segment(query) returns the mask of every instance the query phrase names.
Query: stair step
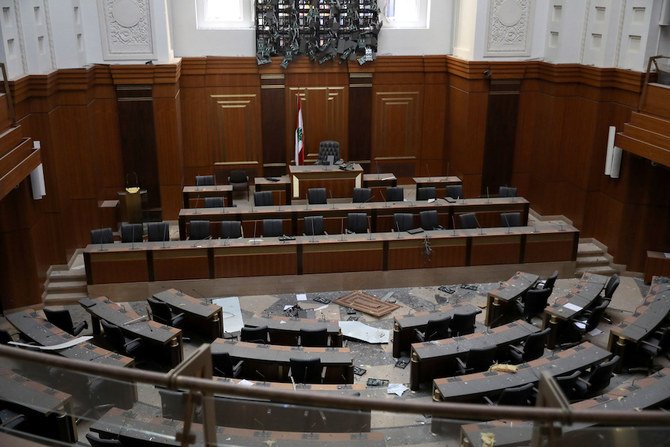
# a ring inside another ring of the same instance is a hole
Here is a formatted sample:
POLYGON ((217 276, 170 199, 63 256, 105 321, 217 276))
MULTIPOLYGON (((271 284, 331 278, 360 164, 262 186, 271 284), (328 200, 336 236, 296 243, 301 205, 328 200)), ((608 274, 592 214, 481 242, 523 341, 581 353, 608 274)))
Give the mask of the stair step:
POLYGON ((601 255, 605 253, 602 248, 595 244, 591 242, 587 242, 583 243, 578 243, 577 257, 584 256, 596 256, 601 255))
POLYGON ((619 272, 608 265, 606 266, 589 266, 575 269, 575 276, 580 278, 582 274, 588 272, 602 275, 606 276, 610 276, 614 274, 619 272))
POLYGON ((47 284, 46 289, 47 293, 83 292, 86 292, 87 285, 86 281, 61 281, 53 282, 51 281, 47 284))
POLYGON ((48 282, 74 281, 86 281, 86 276, 85 269, 81 269, 63 270, 52 270, 49 275, 48 282))
POLYGON ((84 292, 73 292, 71 293, 48 293, 44 296, 43 301, 45 306, 56 305, 74 305, 78 304, 78 301, 84 298, 88 298, 88 294, 84 292))
POLYGON ((580 257, 578 256, 576 260, 577 267, 596 266, 604 266, 602 265, 610 266, 610 259, 605 256, 590 256, 580 257))

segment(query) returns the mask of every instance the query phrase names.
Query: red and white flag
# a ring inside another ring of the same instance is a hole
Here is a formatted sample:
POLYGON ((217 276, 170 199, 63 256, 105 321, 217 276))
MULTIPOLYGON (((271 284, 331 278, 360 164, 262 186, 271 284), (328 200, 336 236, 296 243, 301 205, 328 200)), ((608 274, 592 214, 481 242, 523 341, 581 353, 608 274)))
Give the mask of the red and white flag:
POLYGON ((300 165, 304 164, 304 156, 305 152, 304 147, 304 138, 303 121, 301 107, 301 100, 299 95, 297 96, 298 102, 298 106, 297 121, 295 133, 295 161, 296 165, 300 165))

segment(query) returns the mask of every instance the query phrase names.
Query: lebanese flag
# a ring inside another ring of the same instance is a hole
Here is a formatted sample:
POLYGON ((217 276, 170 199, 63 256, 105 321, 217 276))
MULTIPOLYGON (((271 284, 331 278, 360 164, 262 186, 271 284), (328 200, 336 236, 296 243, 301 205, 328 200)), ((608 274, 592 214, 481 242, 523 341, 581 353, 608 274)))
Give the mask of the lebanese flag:
POLYGON ((297 123, 295 133, 295 161, 296 165, 300 165, 304 164, 304 138, 303 121, 301 107, 301 100, 298 94, 298 106, 297 123))

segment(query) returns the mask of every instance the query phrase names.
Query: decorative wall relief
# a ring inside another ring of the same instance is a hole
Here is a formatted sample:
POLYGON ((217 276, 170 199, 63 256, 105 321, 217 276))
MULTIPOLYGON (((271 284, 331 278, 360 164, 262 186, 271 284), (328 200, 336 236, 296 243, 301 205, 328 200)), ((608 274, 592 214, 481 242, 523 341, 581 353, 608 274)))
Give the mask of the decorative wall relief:
POLYGON ((532 7, 532 0, 489 0, 486 55, 491 56, 530 56, 531 29, 532 7))
POLYGON ((150 59, 155 57, 150 7, 149 0, 99 0, 99 11, 103 44, 104 58, 108 60, 150 59))
POLYGON ((357 58, 360 64, 373 60, 377 51, 377 38, 383 22, 379 18, 380 11, 377 0, 256 0, 256 38, 257 60, 258 65, 270 63, 272 56, 284 56, 281 65, 285 69, 295 56, 302 54, 321 64, 331 60, 344 61, 357 58))

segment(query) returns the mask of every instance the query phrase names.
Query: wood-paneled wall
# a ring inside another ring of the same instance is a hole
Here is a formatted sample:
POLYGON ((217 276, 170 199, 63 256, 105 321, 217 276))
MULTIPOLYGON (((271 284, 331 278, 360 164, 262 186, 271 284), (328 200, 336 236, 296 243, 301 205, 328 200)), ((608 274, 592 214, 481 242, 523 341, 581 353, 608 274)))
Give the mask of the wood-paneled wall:
MULTIPOLYGON (((471 62, 440 56, 382 57, 371 63, 313 64, 300 57, 284 71, 277 61, 258 67, 254 58, 188 57, 174 64, 94 66, 26 77, 12 82, 18 119, 25 128, 25 135, 41 141, 48 196, 36 205, 21 188, 0 202, 0 210, 24 213, 22 226, 6 227, 0 265, 4 267, 23 242, 7 235, 17 231, 30 240, 34 261, 25 282, 39 281, 27 295, 9 304, 37 303, 46 266, 65 262, 74 249, 88 243, 90 230, 103 224, 98 201, 115 198, 124 185, 123 151, 116 91, 122 86, 150 85, 160 202, 163 219, 175 219, 181 203, 181 186, 194 183, 195 175, 212 173, 216 162, 257 164, 262 175, 281 175, 292 160, 297 95, 301 95, 308 157, 315 157, 320 139, 340 140, 343 159, 360 161, 367 171, 394 172, 402 181, 417 175, 453 174, 462 177, 466 196, 478 196, 483 189, 487 142, 494 145, 497 133, 512 149, 511 181, 541 214, 566 214, 582 231, 582 236, 593 236, 608 245, 617 262, 627 264, 631 270, 642 270, 645 249, 670 250, 669 197, 664 193, 669 179, 668 171, 626 153, 618 181, 602 175, 608 125, 616 125, 620 130, 638 104, 642 75, 634 72, 573 65, 554 65, 541 62, 471 62), (517 114, 509 117, 489 109, 492 81, 518 82, 517 114)), ((133 132, 151 132, 149 124, 133 132)))

